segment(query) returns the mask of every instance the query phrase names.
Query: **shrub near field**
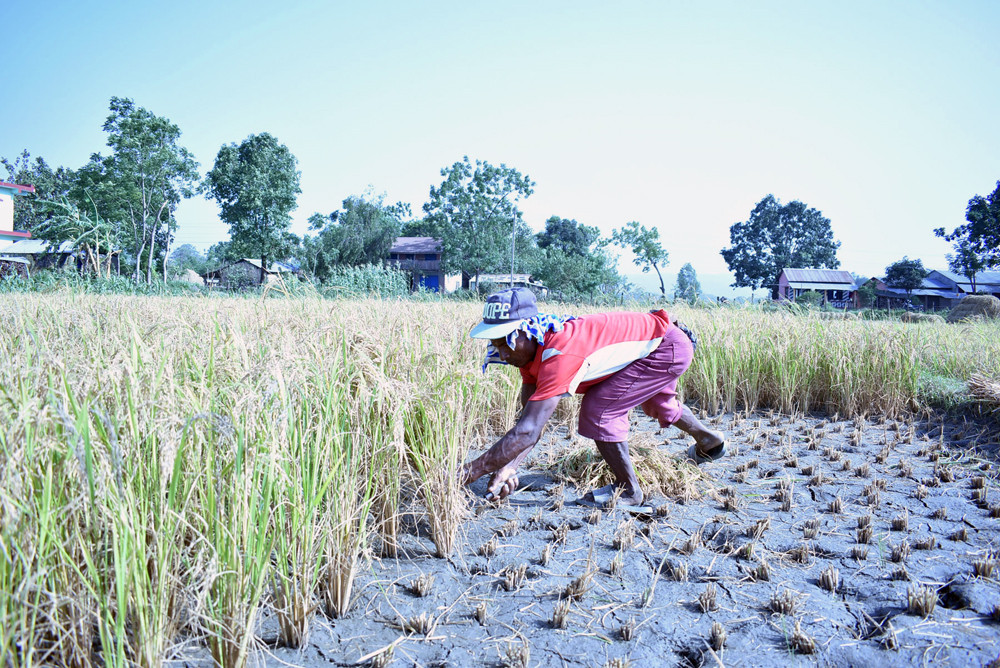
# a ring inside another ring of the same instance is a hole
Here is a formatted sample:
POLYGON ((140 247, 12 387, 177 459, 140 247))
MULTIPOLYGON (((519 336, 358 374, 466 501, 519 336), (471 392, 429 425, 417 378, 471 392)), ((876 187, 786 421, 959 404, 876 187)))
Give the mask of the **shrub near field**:
MULTIPOLYGON (((222 666, 243 666, 253 649, 254 630, 262 605, 275 611, 283 643, 298 647, 308 636, 312 614, 342 617, 351 605, 353 582, 365 554, 396 555, 401 513, 421 513, 438 556, 453 552, 466 505, 456 474, 471 445, 482 446, 514 421, 518 377, 513 369, 480 373, 484 344, 466 337, 481 312, 476 303, 115 297, 58 293, 7 295, 0 305, 0 569, 0 665, 159 665, 193 640, 200 640, 222 666)), ((885 322, 827 322, 740 309, 683 310, 678 315, 700 335, 694 367, 683 378, 683 392, 709 410, 751 407, 897 415, 916 404, 922 374, 967 380, 973 374, 1000 377, 1000 338, 995 324, 909 326, 885 322)))

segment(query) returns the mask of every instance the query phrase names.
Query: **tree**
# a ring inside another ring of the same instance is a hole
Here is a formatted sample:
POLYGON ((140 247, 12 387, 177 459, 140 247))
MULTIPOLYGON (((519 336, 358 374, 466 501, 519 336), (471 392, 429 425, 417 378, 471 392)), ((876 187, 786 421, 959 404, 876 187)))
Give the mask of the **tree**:
POLYGON ((0 163, 6 168, 7 174, 6 181, 17 184, 32 185, 36 191, 20 197, 14 212, 14 229, 32 232, 36 237, 43 224, 58 212, 49 204, 53 202, 62 202, 68 200, 75 178, 74 171, 59 166, 54 170, 39 156, 32 163, 30 153, 26 149, 12 161, 0 157, 0 163))
POLYGON ((591 247, 599 240, 600 232, 598 228, 579 224, 576 220, 563 219, 558 216, 551 216, 546 222, 544 231, 536 235, 537 246, 542 249, 555 248, 569 254, 574 254, 580 256, 588 256, 591 252, 591 247))
POLYGON ((288 235, 291 219, 290 213, 296 206, 296 197, 300 192, 300 173, 296 169, 297 161, 293 154, 273 136, 266 132, 258 135, 251 135, 240 144, 223 145, 217 155, 214 167, 206 176, 205 185, 209 199, 213 199, 221 206, 220 218, 229 225, 231 241, 230 251, 241 257, 261 258, 261 283, 270 260, 284 257, 291 249, 291 240, 288 235))
POLYGON ((241 256, 233 250, 231 241, 221 241, 212 245, 209 249, 206 255, 206 266, 208 270, 214 270, 231 263, 239 260, 241 256))
POLYGON ((535 236, 537 252, 531 271, 532 276, 565 298, 585 297, 594 298, 600 293, 616 292, 623 281, 617 271, 615 261, 604 247, 598 245, 600 234, 598 228, 581 225, 576 221, 553 216, 546 221, 546 229, 535 236))
POLYGON ((885 283, 891 287, 905 290, 909 299, 913 290, 920 287, 924 279, 929 273, 924 267, 920 259, 909 260, 905 255, 904 258, 886 267, 885 283))
POLYGON ((834 240, 830 220, 822 216, 821 212, 797 200, 783 205, 770 193, 756 205, 747 221, 733 224, 730 228, 731 246, 720 251, 735 277, 734 287, 749 287, 752 291, 765 287, 772 288, 772 297, 776 298, 778 277, 784 268, 824 268, 835 269, 841 265, 835 254, 841 243, 834 240))
POLYGON ((57 240, 59 244, 66 240, 71 244, 74 252, 78 252, 83 259, 85 269, 93 269, 96 275, 101 276, 103 271, 110 277, 113 263, 112 259, 117 252, 117 229, 97 213, 96 208, 91 212, 81 209, 68 200, 57 203, 49 203, 52 215, 40 223, 37 231, 40 239, 57 240))
POLYGON ((968 278, 972 284, 972 290, 976 290, 975 277, 978 272, 1000 265, 1000 180, 995 189, 987 198, 977 195, 969 200, 966 211, 967 224, 957 227, 948 235, 943 227, 934 230, 935 234, 953 243, 955 253, 948 255, 949 266, 951 270, 968 278))
POLYGON ((474 166, 467 156, 440 172, 445 179, 439 187, 431 187, 428 202, 423 205, 427 226, 442 243, 442 269, 448 272, 463 272, 478 279, 480 273, 504 270, 510 257, 512 228, 516 239, 528 240, 533 237, 515 203, 518 198, 531 196, 535 183, 526 175, 503 164, 495 167, 488 162, 477 160, 474 166))
POLYGON ((388 258, 390 250, 403 227, 405 218, 410 217, 410 206, 402 201, 392 205, 384 204, 384 195, 374 196, 370 192, 360 196, 352 196, 342 201, 343 210, 333 212, 326 216, 316 213, 309 218, 310 229, 320 232, 315 239, 310 238, 307 248, 311 257, 307 264, 319 265, 320 269, 337 264, 356 266, 371 264, 380 265, 388 258))
POLYGON ((655 228, 649 229, 635 221, 631 221, 621 228, 614 231, 610 242, 624 249, 630 249, 634 255, 634 263, 641 268, 644 273, 651 268, 655 270, 659 279, 662 297, 666 299, 665 284, 660 267, 668 265, 668 254, 663 248, 659 240, 659 231, 655 228))
POLYGON ((199 177, 198 164, 188 150, 178 144, 181 133, 178 127, 165 118, 157 116, 126 98, 112 97, 109 105, 110 113, 102 128, 108 134, 107 145, 112 150, 109 156, 93 155, 89 163, 78 172, 73 197, 82 202, 92 202, 108 220, 117 225, 123 237, 131 233, 132 241, 129 250, 136 263, 134 277, 138 281, 145 260, 147 282, 152 282, 154 262, 162 257, 165 281, 167 259, 173 232, 177 225, 174 213, 181 199, 193 196, 199 177))
POLYGON ((676 281, 674 299, 683 299, 692 304, 697 302, 701 294, 701 288, 695 271, 693 267, 690 263, 686 263, 679 272, 676 281))
POLYGON ((970 281, 972 292, 976 293, 976 277, 978 273, 988 268, 982 255, 976 251, 971 241, 967 238, 956 239, 954 246, 956 253, 946 255, 950 270, 966 277, 970 281))
POLYGON ((168 265, 171 271, 172 275, 176 276, 180 275, 189 270, 193 271, 199 274, 203 274, 207 271, 206 262, 206 258, 191 244, 184 244, 173 251, 169 256, 168 265))

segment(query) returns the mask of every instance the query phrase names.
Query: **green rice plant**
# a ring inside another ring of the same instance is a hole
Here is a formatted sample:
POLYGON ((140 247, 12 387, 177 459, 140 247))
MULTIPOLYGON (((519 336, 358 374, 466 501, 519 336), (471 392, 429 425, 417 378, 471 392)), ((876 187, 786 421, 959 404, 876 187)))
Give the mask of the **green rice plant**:
POLYGON ((367 535, 366 525, 371 509, 374 492, 375 476, 366 462, 367 442, 364 436, 351 429, 349 411, 345 409, 346 398, 342 388, 328 390, 320 414, 312 428, 322 448, 328 452, 327 462, 330 492, 325 505, 323 521, 326 549, 324 573, 320 583, 320 590, 328 614, 334 618, 344 616, 351 607, 353 587, 367 535))
POLYGON ((253 439, 244 416, 235 430, 234 441, 229 451, 207 447, 204 451, 207 480, 200 491, 199 507, 207 541, 212 550, 205 586, 205 629, 213 659, 224 668, 242 668, 247 662, 254 636, 254 627, 268 573, 275 538, 271 519, 275 493, 276 474, 274 460, 269 455, 263 435, 253 439))
POLYGON ((458 532, 467 510, 464 491, 460 486, 460 470, 465 449, 460 445, 464 427, 456 416, 459 410, 455 400, 434 400, 429 397, 411 400, 406 423, 407 447, 410 461, 420 480, 420 490, 427 514, 437 557, 447 557, 453 552, 458 532))
POLYGON ((289 416, 283 442, 285 454, 279 461, 274 520, 274 606, 279 625, 279 640, 288 647, 300 647, 308 638, 310 621, 317 607, 316 601, 323 556, 326 551, 325 541, 329 534, 324 525, 324 512, 336 470, 329 466, 329 455, 317 424, 326 416, 316 413, 309 404, 300 400, 293 406, 285 405, 289 416))

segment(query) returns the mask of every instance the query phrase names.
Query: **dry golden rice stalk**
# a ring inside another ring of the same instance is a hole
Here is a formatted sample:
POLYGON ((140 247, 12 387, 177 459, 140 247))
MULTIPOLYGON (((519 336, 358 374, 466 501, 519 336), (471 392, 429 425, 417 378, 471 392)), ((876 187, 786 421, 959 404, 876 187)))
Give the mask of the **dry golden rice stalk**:
POLYGON ((994 405, 1000 410, 1000 381, 989 378, 981 374, 973 374, 967 382, 971 394, 976 398, 994 405))
POLYGON ((1000 298, 988 295, 968 295, 950 311, 947 317, 947 323, 958 323, 963 321, 981 319, 993 319, 1000 318, 1000 298))
MULTIPOLYGON (((643 489, 647 494, 678 498, 699 498, 700 494, 694 484, 706 478, 694 464, 674 456, 664 447, 657 447, 651 436, 636 434, 631 438, 630 451, 632 462, 643 489)), ((556 477, 574 485, 579 489, 595 489, 613 482, 613 475, 594 446, 589 444, 575 447, 559 455, 549 468, 556 477)))

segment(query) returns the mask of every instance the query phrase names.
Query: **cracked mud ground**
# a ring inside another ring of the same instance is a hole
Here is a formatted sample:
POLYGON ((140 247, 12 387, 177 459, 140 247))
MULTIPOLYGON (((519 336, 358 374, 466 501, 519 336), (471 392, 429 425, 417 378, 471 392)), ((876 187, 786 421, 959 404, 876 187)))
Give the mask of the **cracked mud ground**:
MULTIPOLYGON (((620 509, 599 513, 573 503, 581 491, 560 484, 539 465, 556 452, 589 444, 560 429, 550 430, 527 464, 518 493, 500 507, 477 503, 463 530, 462 544, 450 561, 432 557, 433 547, 418 525, 405 539, 406 558, 377 560, 359 577, 357 605, 345 620, 317 619, 308 646, 300 651, 269 647, 264 654, 267 665, 386 665, 399 666, 538 665, 567 666, 646 665, 823 665, 842 666, 985 665, 1000 655, 1000 563, 995 555, 1000 529, 1000 494, 995 476, 998 439, 996 422, 888 421, 839 421, 827 418, 729 414, 710 419, 712 426, 727 432, 731 456, 702 467, 707 476, 698 499, 650 499, 658 509, 650 516, 633 516, 620 509), (411 591, 420 576, 434 576, 424 597, 411 591), (578 598, 567 595, 576 580, 578 598)), ((642 418, 633 418, 633 436, 681 456, 689 439, 642 418)), ((261 635, 274 637, 274 622, 265 612, 261 635)), ((472 489, 482 495, 485 478, 472 489)))

